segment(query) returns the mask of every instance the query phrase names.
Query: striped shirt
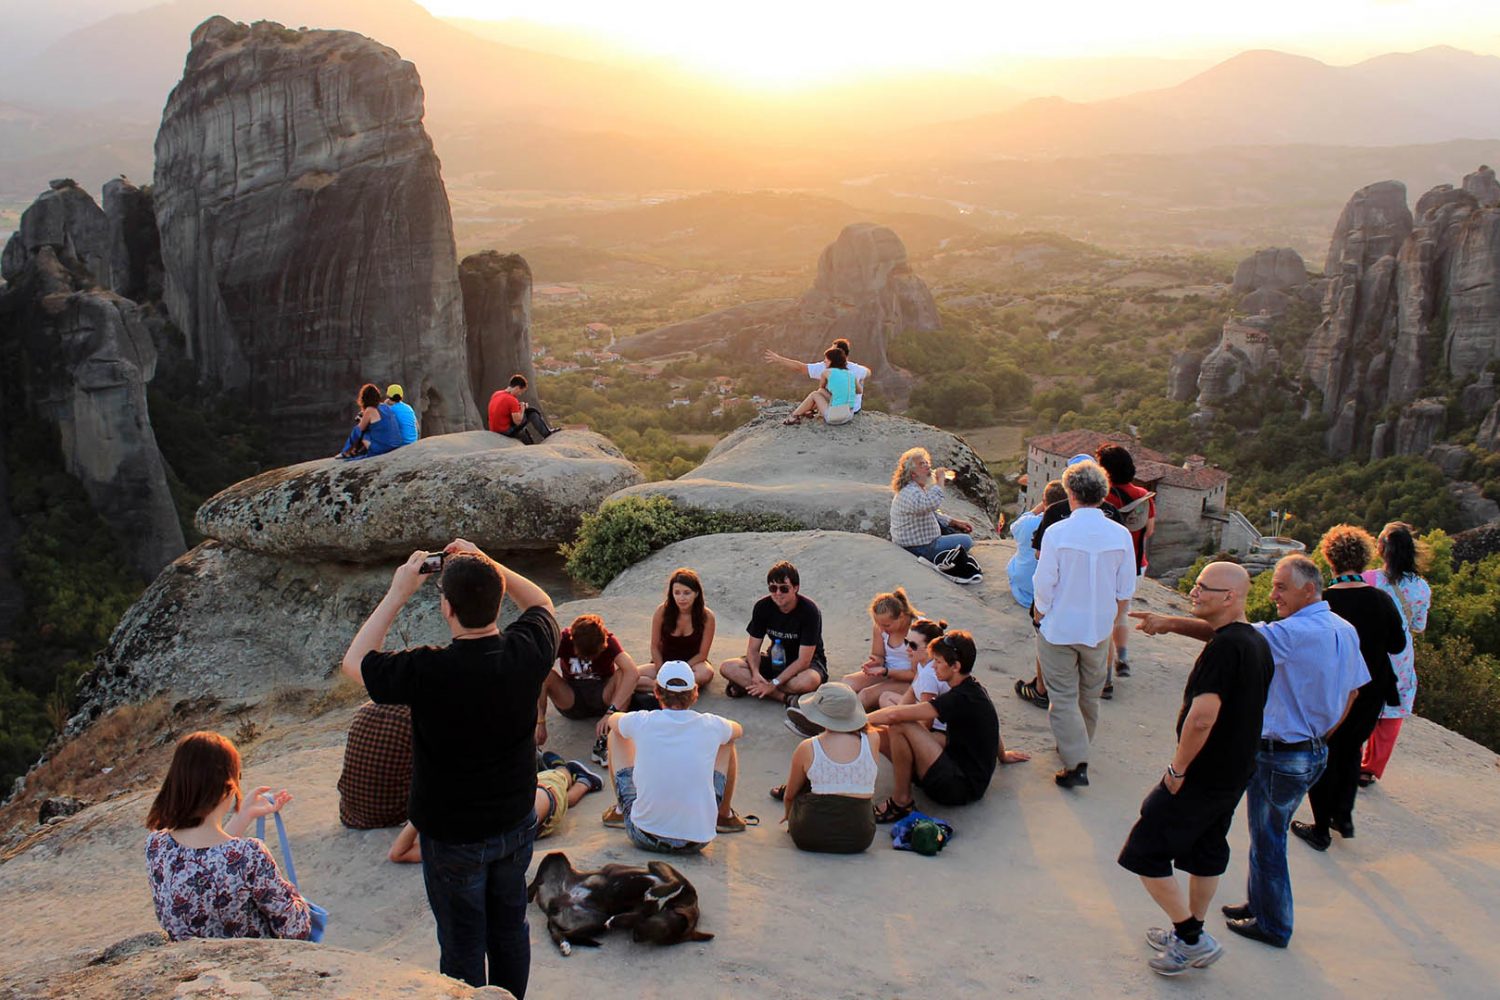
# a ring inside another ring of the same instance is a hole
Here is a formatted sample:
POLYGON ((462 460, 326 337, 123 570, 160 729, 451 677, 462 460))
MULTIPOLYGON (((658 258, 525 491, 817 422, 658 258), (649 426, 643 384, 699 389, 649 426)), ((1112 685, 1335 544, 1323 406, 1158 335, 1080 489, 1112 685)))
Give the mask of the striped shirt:
POLYGON ((894 494, 890 509, 890 538, 896 544, 907 548, 925 546, 941 535, 943 526, 950 520, 938 510, 945 496, 941 486, 934 483, 925 488, 911 481, 894 494))

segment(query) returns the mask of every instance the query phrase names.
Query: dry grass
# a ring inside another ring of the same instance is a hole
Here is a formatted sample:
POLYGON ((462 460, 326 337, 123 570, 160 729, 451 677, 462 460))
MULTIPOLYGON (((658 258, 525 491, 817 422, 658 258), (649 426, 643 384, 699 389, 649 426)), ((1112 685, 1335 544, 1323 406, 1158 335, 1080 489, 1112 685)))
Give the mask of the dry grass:
POLYGON ((340 677, 334 685, 320 692, 310 699, 307 705, 307 718, 318 717, 339 709, 359 704, 367 699, 368 695, 363 687, 344 677, 340 677))
POLYGON ((1025 427, 1012 425, 994 425, 957 432, 969 444, 986 464, 990 466, 1019 459, 1023 453, 1025 427))

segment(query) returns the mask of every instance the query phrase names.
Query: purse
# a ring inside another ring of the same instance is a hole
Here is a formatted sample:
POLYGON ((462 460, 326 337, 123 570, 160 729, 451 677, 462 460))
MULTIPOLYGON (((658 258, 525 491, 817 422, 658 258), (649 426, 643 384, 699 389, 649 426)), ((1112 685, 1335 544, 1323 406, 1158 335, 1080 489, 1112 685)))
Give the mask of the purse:
MULTIPOLYGON (((278 835, 283 863, 288 881, 300 891, 288 837, 284 822, 279 812, 273 814, 278 835)), ((309 909, 311 917, 311 931, 309 940, 315 943, 321 942, 324 936, 329 916, 329 912, 303 895, 303 899, 309 909)), ((265 816, 259 816, 256 821, 256 838, 265 841, 265 816)), ((268 795, 267 800, 275 801, 268 795)))
POLYGON ((852 406, 847 404, 829 405, 824 412, 825 423, 829 425, 840 425, 850 423, 854 416, 852 406))

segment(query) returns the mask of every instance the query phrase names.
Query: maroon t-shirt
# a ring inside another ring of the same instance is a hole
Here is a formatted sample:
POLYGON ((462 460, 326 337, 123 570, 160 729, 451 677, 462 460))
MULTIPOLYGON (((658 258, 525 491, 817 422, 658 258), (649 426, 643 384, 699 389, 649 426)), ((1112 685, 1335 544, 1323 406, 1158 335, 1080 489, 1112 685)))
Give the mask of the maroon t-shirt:
POLYGON ((563 676, 567 681, 607 681, 615 671, 615 660, 623 652, 623 648, 615 636, 607 631, 604 649, 590 661, 581 660, 575 653, 570 630, 565 628, 561 633, 558 648, 558 663, 563 676))

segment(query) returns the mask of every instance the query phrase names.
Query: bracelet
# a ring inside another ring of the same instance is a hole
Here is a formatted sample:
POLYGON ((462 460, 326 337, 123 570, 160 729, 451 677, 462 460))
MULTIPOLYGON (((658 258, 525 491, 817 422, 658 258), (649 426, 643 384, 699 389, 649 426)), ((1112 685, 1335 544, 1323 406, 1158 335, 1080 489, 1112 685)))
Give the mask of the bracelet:
POLYGON ((780 687, 782 681, 782 677, 778 675, 777 677, 772 680, 773 687, 780 687))
POLYGON ((1167 774, 1173 778, 1181 781, 1185 776, 1185 772, 1177 772, 1170 762, 1166 769, 1167 774))

